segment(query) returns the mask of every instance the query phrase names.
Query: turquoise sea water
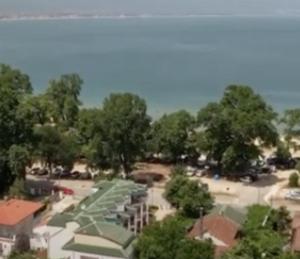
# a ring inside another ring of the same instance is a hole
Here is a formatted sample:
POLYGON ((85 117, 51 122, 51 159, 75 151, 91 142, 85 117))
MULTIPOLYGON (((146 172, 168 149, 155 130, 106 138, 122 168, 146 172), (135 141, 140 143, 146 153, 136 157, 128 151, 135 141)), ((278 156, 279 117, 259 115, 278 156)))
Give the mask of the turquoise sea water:
POLYGON ((112 92, 120 92, 129 91, 139 94, 147 100, 150 113, 154 116, 181 108, 196 111, 209 101, 216 100, 221 96, 225 86, 232 83, 248 84, 254 88, 262 95, 279 111, 300 105, 300 17, 207 16, 183 17, 130 18, 55 20, 0 21, 0 62, 10 64, 23 70, 30 75, 35 89, 39 93, 46 88, 48 80, 56 77, 63 73, 78 72, 84 80, 82 99, 85 105, 99 105, 105 96, 112 92))

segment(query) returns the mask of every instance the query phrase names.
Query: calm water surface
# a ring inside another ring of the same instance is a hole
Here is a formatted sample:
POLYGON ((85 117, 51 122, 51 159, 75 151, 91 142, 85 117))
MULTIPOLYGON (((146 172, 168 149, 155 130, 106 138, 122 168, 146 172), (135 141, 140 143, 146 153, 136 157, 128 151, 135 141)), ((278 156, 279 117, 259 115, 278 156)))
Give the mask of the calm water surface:
POLYGON ((279 111, 288 108, 300 106, 300 17, 255 17, 204 16, 202 17, 101 19, 0 21, 0 62, 7 63, 20 68, 30 75, 36 92, 42 92, 47 86, 48 79, 56 77, 63 73, 78 72, 84 80, 82 99, 85 105, 99 105, 105 96, 112 92, 130 91, 139 94, 147 100, 150 112, 154 116, 181 108, 195 111, 210 101, 215 100, 221 96, 225 86, 232 83, 245 84, 252 86, 270 102, 279 111))

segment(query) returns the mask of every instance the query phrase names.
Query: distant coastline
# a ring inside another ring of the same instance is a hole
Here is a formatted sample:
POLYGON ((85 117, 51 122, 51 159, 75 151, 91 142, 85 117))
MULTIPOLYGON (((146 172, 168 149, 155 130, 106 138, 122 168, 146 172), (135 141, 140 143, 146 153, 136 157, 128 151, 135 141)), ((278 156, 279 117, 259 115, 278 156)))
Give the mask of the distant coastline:
POLYGON ((236 17, 240 18, 245 17, 245 18, 250 17, 248 18, 254 17, 258 18, 269 17, 300 17, 300 13, 291 13, 257 14, 230 14, 226 13, 226 14, 221 13, 213 14, 184 14, 180 15, 176 14, 119 14, 107 14, 77 13, 64 13, 42 14, 4 14, 0 13, 0 21, 10 21, 43 20, 66 20, 89 19, 119 19, 142 18, 195 18, 206 17, 204 18, 210 17, 214 18, 219 17, 236 17))

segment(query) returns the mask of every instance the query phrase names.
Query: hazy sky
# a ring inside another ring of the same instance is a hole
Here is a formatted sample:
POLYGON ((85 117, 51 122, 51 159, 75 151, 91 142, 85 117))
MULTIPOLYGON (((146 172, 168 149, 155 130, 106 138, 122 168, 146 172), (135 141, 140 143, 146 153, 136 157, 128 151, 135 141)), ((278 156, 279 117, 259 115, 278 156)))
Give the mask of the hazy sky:
POLYGON ((72 12, 81 13, 97 13, 120 14, 124 13, 139 14, 226 14, 300 14, 300 0, 0 0, 0 14, 16 14, 21 13, 36 14, 72 12))

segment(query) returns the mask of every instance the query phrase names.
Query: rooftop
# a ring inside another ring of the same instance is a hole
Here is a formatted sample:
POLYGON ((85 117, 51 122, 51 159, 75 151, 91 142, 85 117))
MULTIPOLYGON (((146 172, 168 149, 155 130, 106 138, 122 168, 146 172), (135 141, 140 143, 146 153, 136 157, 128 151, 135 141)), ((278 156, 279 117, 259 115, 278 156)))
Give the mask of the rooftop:
POLYGON ((17 224, 23 220, 24 219, 33 214, 39 210, 44 206, 42 203, 15 199, 10 199, 12 200, 5 201, 1 203, 0 204, 0 224, 2 225, 6 225, 13 226, 17 224))
POLYGON ((226 205, 216 205, 213 209, 210 214, 219 215, 221 215, 231 220, 240 225, 241 225, 245 222, 246 218, 247 211, 245 208, 237 207, 226 205))
POLYGON ((78 204, 78 206, 70 211, 60 214, 55 215, 48 223, 49 226, 65 227, 66 223, 71 222, 77 222, 80 227, 75 233, 103 237, 124 247, 125 248, 134 239, 134 235, 129 231, 123 228, 121 218, 125 212, 123 211, 117 211, 119 206, 127 203, 131 204, 131 198, 136 196, 140 197, 146 195, 146 187, 142 186, 131 181, 120 180, 116 179, 111 181, 101 181, 93 187, 98 190, 78 204))
POLYGON ((63 248, 64 250, 75 251, 89 254, 113 257, 121 258, 126 257, 126 258, 130 256, 133 252, 133 247, 129 246, 125 249, 120 249, 112 248, 97 246, 89 245, 74 243, 74 240, 71 240, 70 242, 66 244, 63 248))

